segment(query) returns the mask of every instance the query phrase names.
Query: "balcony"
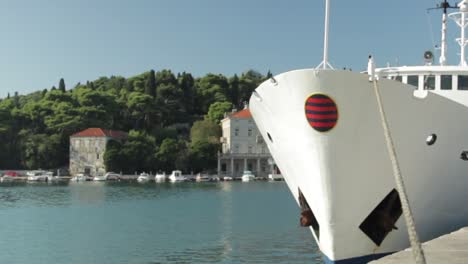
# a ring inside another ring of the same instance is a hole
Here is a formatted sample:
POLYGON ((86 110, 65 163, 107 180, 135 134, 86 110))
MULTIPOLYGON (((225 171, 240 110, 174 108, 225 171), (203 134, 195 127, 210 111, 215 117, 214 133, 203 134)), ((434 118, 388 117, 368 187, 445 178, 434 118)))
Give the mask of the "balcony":
POLYGON ((222 158, 268 158, 272 156, 268 153, 219 153, 219 157, 222 158))

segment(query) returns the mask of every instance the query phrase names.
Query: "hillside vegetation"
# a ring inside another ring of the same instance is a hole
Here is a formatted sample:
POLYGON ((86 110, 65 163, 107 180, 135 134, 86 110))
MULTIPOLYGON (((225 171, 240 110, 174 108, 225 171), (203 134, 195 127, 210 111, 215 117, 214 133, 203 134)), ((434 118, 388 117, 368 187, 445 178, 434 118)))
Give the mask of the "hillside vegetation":
POLYGON ((16 94, 0 100, 0 169, 51 169, 68 166, 69 158, 69 138, 72 134, 90 127, 97 127, 129 132, 129 138, 124 144, 110 140, 104 158, 108 170, 127 172, 158 170, 169 171, 175 168, 196 172, 216 168, 216 154, 220 148, 219 139, 221 133, 219 122, 225 112, 229 112, 233 108, 240 109, 256 87, 270 75, 265 76, 252 70, 237 76, 227 77, 220 74, 208 74, 200 78, 195 78, 189 73, 183 72, 175 75, 169 70, 151 71, 129 78, 117 76, 104 77, 82 84, 78 83, 71 89, 66 88, 65 81, 61 79, 57 88, 46 89, 26 95, 16 94))

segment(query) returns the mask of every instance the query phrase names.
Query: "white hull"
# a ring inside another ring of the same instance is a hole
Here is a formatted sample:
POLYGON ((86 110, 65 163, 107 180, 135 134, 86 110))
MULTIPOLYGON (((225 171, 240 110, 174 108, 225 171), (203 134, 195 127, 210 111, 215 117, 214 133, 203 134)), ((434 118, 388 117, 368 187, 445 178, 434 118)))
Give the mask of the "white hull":
POLYGON ((170 176, 169 178, 170 182, 182 182, 187 181, 187 178, 183 176, 178 177, 170 176))
POLYGON ((272 181, 279 181, 283 180, 283 176, 280 174, 269 174, 268 177, 269 180, 272 181))
POLYGON ((44 182, 48 180, 48 177, 44 175, 45 176, 40 175, 42 176, 28 176, 27 180, 30 181, 44 181, 44 182))
POLYGON ((242 176, 241 178, 242 182, 247 182, 254 181, 255 179, 255 177, 253 176, 242 176))
POLYGON ((95 176, 93 179, 93 181, 106 181, 107 179, 107 177, 105 176, 95 176))
POLYGON ((138 182, 148 182, 150 180, 149 177, 150 176, 139 176, 137 179, 138 182))
MULTIPOLYGON (((330 262, 397 251, 408 247, 409 243, 404 219, 401 215, 395 225, 399 228, 387 235, 378 247, 359 227, 364 220, 395 187, 393 175, 372 83, 368 81, 368 75, 348 71, 298 70, 275 76, 276 84, 268 80, 257 88, 250 100, 250 111, 297 203, 300 188, 319 224, 319 235, 313 232, 322 251, 330 262), (305 101, 312 93, 324 93, 335 101, 339 115, 335 128, 327 132, 318 132, 311 127, 305 115, 305 101)), ((459 228, 468 223, 468 196, 465 189, 468 184, 468 162, 460 159, 461 152, 468 149, 468 110, 465 106, 430 92, 425 99, 414 98, 412 86, 389 80, 380 80, 379 84, 383 102, 394 142, 396 152, 420 239, 425 241, 459 228), (426 137, 433 133, 437 135, 437 140, 433 146, 426 145, 426 137)))
POLYGON ((74 182, 78 182, 91 181, 93 180, 93 177, 89 176, 75 176, 71 178, 70 181, 74 182))
POLYGON ((156 175, 155 177, 155 181, 158 182, 165 182, 167 177, 165 176, 167 175, 156 175))

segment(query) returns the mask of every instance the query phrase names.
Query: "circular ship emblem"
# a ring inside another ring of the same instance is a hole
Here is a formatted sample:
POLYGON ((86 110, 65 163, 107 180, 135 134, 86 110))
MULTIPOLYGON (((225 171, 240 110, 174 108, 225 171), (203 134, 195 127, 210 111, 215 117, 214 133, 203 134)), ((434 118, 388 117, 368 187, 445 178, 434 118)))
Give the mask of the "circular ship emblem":
POLYGON ((328 96, 320 93, 316 93, 309 96, 306 101, 305 105, 305 109, 306 117, 310 125, 317 131, 321 132, 325 132, 330 130, 336 125, 338 118, 338 110, 336 105, 334 101, 328 96))

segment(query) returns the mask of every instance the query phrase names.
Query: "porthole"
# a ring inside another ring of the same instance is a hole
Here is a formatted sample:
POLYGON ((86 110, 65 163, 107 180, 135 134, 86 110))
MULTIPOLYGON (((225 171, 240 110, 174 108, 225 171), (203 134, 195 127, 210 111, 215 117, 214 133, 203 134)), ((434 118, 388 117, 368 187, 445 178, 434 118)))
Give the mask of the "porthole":
POLYGON ((468 151, 462 151, 461 155, 460 156, 461 159, 465 161, 468 161, 468 151))
POLYGON ((273 141, 271 136, 267 131, 267 135, 270 141, 273 143, 273 141))
POLYGON ((437 135, 433 134, 429 135, 426 139, 426 144, 429 146, 433 145, 436 141, 437 139, 437 135))

